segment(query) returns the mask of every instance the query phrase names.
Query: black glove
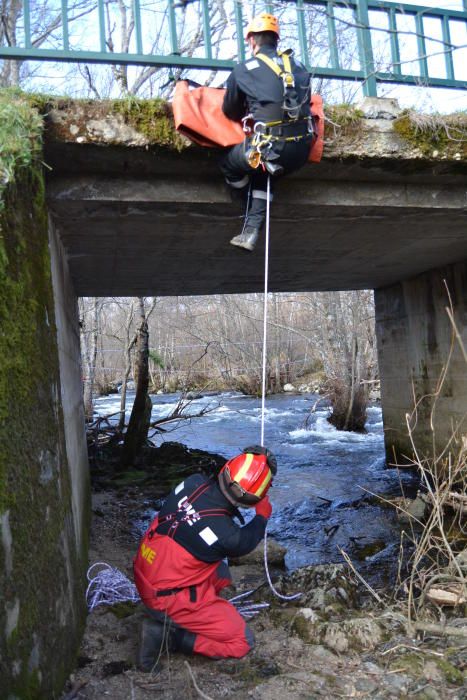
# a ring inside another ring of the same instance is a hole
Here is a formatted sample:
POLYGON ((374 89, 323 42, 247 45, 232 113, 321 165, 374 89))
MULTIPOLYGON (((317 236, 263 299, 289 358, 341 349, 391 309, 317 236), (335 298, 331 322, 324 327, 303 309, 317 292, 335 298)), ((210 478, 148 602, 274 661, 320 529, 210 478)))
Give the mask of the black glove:
POLYGON ((275 457, 272 452, 268 449, 259 445, 254 445, 245 448, 241 451, 244 453, 249 453, 259 455, 265 455, 267 460, 268 465, 274 477, 277 473, 277 461, 275 457))

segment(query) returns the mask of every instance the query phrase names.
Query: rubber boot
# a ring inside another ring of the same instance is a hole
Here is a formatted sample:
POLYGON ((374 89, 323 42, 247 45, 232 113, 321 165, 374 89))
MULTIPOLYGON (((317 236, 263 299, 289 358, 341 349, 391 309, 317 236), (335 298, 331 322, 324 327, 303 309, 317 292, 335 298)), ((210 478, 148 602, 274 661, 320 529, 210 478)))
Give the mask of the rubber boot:
MULTIPOLYGON (((141 630, 140 645, 138 655, 138 667, 141 671, 145 672, 160 673, 162 666, 159 660, 162 654, 166 640, 167 626, 165 629, 163 624, 149 618, 145 618, 142 623, 141 630)), ((166 642, 170 644, 168 637, 166 642)))
POLYGON ((161 623, 155 620, 149 618, 145 618, 142 624, 140 646, 138 656, 138 668, 142 671, 146 672, 159 673, 162 669, 162 665, 159 658, 166 652, 180 651, 187 655, 192 655, 196 637, 194 633, 179 627, 174 627, 168 623, 165 626, 161 623))
POLYGON ((257 242, 259 234, 259 229, 247 225, 242 233, 231 239, 230 242, 233 245, 244 249, 249 251, 253 251, 257 242))

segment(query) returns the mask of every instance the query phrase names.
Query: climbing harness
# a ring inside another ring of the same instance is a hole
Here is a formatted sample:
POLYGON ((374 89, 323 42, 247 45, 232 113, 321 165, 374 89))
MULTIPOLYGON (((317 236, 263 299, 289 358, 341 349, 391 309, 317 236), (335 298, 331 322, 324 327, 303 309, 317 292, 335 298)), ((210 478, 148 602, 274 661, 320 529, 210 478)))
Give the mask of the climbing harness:
POLYGON ((256 58, 262 60, 283 82, 283 120, 268 122, 258 121, 251 125, 251 114, 243 119, 244 132, 252 134, 250 146, 247 152, 247 159, 251 168, 255 169, 271 159, 273 145, 277 142, 297 142, 310 135, 317 137, 313 116, 309 116, 300 119, 300 111, 302 106, 295 90, 295 82, 290 59, 290 52, 286 51, 277 53, 283 64, 283 68, 273 59, 266 55, 261 53, 256 54, 256 58), (302 128, 306 124, 306 131, 302 128))
POLYGON ((257 53, 255 58, 258 58, 268 66, 282 81, 284 94, 283 109, 284 115, 287 115, 288 119, 294 121, 298 120, 301 106, 295 91, 295 82, 290 59, 291 53, 290 49, 283 52, 278 52, 278 56, 283 62, 283 68, 275 61, 265 54, 257 53))

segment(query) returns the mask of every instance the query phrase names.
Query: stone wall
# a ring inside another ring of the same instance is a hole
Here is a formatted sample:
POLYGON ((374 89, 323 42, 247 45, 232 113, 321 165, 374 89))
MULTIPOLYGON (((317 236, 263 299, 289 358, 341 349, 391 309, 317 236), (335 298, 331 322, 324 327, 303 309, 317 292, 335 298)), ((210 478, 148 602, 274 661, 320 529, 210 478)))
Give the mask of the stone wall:
POLYGON ((52 698, 58 695, 75 660, 85 618, 84 592, 87 557, 88 500, 82 416, 78 398, 77 352, 75 307, 64 264, 56 244, 53 253, 56 300, 53 293, 47 219, 42 177, 32 169, 9 187, 4 196, 6 206, 0 215, 0 527, 0 658, 1 698, 52 698), (66 381, 66 388, 61 385, 60 372, 66 381))
MULTIPOLYGON (((461 262, 424 273, 416 277, 375 291, 376 323, 385 437, 388 463, 406 463, 414 453, 405 422, 405 414, 411 414, 410 424, 413 428, 415 444, 420 456, 433 456, 433 441, 438 455, 444 449, 456 428, 460 437, 467 434, 467 365, 446 311, 449 304, 448 289, 452 300, 456 325, 465 347, 467 347, 467 262, 461 262), (445 377, 440 385, 440 380, 446 370, 445 377)), ((450 449, 457 449, 455 441, 450 449)))

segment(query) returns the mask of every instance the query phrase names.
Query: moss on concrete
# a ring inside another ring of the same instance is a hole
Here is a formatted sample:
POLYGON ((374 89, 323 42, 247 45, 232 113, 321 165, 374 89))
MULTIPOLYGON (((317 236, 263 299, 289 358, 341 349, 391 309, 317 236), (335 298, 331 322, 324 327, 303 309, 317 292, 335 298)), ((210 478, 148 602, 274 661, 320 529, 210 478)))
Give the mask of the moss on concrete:
POLYGON ((460 112, 449 115, 422 115, 414 111, 406 110, 394 121, 394 130, 412 146, 416 147, 424 156, 437 159, 447 158, 461 160, 467 159, 467 112, 460 112))
POLYGON ((1 92, 0 113, 2 151, 0 163, 4 176, 0 212, 0 458, 0 515, 4 528, 8 522, 9 537, 0 537, 0 673, 4 695, 29 700, 58 696, 71 667, 84 622, 83 579, 82 563, 74 550, 74 535, 71 517, 71 485, 66 455, 60 397, 60 383, 44 187, 41 165, 41 120, 19 94, 1 92))
POLYGON ((169 104, 161 99, 144 100, 133 98, 122 100, 116 100, 110 103, 110 113, 122 115, 125 123, 133 127, 138 131, 146 136, 151 143, 172 148, 180 152, 186 146, 186 142, 175 129, 172 112, 169 104))
MULTIPOLYGON (((188 141, 175 130, 171 104, 161 99, 141 99, 134 97, 116 100, 103 100, 73 99, 65 97, 53 97, 42 94, 24 94, 23 99, 45 119, 46 127, 52 131, 54 140, 75 140, 83 137, 86 141, 95 139, 90 133, 88 127, 90 121, 104 121, 110 118, 120 119, 123 124, 133 128, 137 133, 141 134, 149 145, 166 147, 172 150, 180 151, 187 147, 188 141), (50 115, 55 112, 63 114, 63 118, 50 120, 50 115)), ((112 137, 105 139, 109 146, 113 144, 112 137)), ((120 143, 120 139, 116 138, 115 143, 120 143)))

